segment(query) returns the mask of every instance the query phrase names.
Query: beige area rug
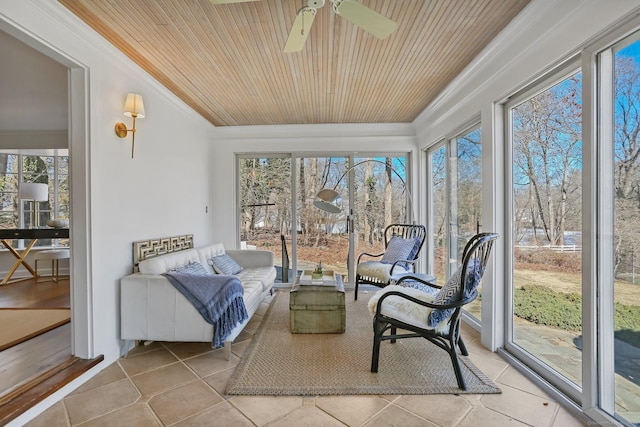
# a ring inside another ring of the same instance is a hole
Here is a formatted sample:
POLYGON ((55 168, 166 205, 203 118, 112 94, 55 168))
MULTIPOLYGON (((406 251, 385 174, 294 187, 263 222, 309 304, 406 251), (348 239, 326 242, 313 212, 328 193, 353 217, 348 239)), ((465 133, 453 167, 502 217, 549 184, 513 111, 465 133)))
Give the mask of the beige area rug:
POLYGON ((347 296, 346 329, 345 334, 291 334, 289 320, 289 292, 279 290, 250 345, 245 352, 235 372, 228 382, 226 392, 230 395, 299 395, 303 396, 381 394, 401 395, 406 394, 499 393, 502 392, 464 356, 459 357, 467 388, 465 392, 458 388, 450 358, 446 352, 422 338, 402 339, 393 344, 388 341, 381 343, 379 370, 378 374, 370 372, 373 338, 372 317, 366 308, 369 295, 363 294, 357 302, 347 296))
POLYGON ((50 309, 0 308, 0 326, 0 351, 4 350, 57 327, 65 324, 70 321, 70 310, 66 308, 50 309))

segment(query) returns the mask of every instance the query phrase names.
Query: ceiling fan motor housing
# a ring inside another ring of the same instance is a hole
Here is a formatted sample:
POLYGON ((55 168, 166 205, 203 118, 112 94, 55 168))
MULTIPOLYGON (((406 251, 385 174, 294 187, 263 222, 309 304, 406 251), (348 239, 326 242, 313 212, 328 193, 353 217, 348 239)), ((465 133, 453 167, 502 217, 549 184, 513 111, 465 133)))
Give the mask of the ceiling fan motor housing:
POLYGON ((325 0, 308 0, 308 7, 315 9, 318 9, 324 6, 325 2, 325 0))

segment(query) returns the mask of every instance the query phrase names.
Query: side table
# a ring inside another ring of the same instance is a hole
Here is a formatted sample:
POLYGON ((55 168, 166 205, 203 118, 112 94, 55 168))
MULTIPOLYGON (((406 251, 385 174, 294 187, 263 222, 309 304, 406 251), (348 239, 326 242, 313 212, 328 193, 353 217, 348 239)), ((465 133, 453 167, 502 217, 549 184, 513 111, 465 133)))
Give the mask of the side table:
POLYGON ((34 228, 30 229, 0 229, 0 241, 16 259, 12 267, 9 269, 0 283, 1 286, 9 283, 13 275, 20 265, 23 265, 33 277, 37 277, 36 272, 26 260, 27 255, 28 255, 38 239, 53 238, 51 239, 69 238, 69 228, 63 228, 59 229, 53 228, 34 228), (11 245, 12 240, 18 240, 20 239, 26 240, 31 239, 30 243, 20 252, 11 245))
POLYGON ((316 334, 327 333, 344 333, 346 325, 345 292, 342 278, 339 274, 335 273, 333 282, 321 285, 310 284, 312 285, 300 284, 300 276, 296 281, 290 292, 290 329, 293 334, 306 333, 316 334))

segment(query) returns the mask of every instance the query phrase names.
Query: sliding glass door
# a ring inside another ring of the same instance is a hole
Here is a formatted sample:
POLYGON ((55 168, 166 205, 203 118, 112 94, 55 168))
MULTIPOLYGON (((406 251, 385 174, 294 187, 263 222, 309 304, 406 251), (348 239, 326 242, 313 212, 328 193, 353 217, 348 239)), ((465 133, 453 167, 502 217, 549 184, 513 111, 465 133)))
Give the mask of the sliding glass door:
POLYGON ((324 269, 334 271, 341 275, 347 285, 353 281, 355 257, 361 252, 380 253, 384 251, 383 230, 390 223, 412 222, 414 218, 412 200, 407 180, 407 155, 386 154, 367 156, 344 155, 334 156, 275 155, 269 156, 238 156, 238 182, 240 202, 239 229, 241 247, 267 249, 274 252, 278 271, 278 282, 293 283, 297 274, 321 263, 324 269), (318 193, 324 189, 336 195, 329 212, 318 208, 318 193))
POLYGON ((582 62, 572 61, 518 93, 511 95, 505 105, 507 186, 508 206, 506 217, 513 219, 505 235, 508 256, 505 294, 508 302, 505 347, 508 352, 578 405, 600 425, 613 425, 615 420, 623 425, 640 426, 640 283, 638 276, 640 229, 640 31, 632 34, 627 27, 618 40, 611 35, 589 47, 582 55, 582 62))
POLYGON ((348 177, 344 174, 349 163, 347 157, 299 157, 295 159, 297 170, 295 178, 297 191, 296 201, 297 223, 297 231, 296 258, 298 271, 313 270, 315 266, 321 263, 324 269, 333 271, 343 276, 346 282, 349 271, 348 262, 349 242, 348 225, 350 201, 349 196, 348 177), (317 193, 324 189, 335 190, 341 199, 336 205, 337 212, 327 212, 320 209, 315 204, 317 193))
POLYGON ((613 189, 602 194, 601 216, 609 220, 601 223, 600 236, 613 236, 613 240, 605 238, 600 250, 600 257, 603 261, 599 290, 600 318, 599 342, 602 407, 613 416, 640 426, 640 279, 638 273, 640 241, 640 131, 640 32, 599 55, 601 82, 602 116, 601 127, 607 131, 602 133, 598 169, 600 173, 601 188, 613 189), (607 99, 613 99, 613 105, 608 104, 607 99))
POLYGON ((576 399, 582 384, 582 312, 581 308, 582 272, 582 112, 581 94, 582 75, 575 65, 566 69, 517 97, 509 104, 508 115, 511 155, 511 215, 514 219, 510 233, 512 259, 508 260, 512 271, 509 293, 510 306, 508 348, 532 365, 544 376, 558 378, 561 389, 576 399))
POLYGON ((244 249, 264 249, 274 252, 276 268, 278 273, 277 280, 281 282, 288 282, 292 274, 291 255, 287 252, 291 246, 291 231, 293 227, 293 218, 291 204, 291 158, 279 156, 264 156, 260 157, 238 157, 238 183, 240 203, 239 226, 240 247, 244 249))
POLYGON ((333 270, 342 275, 345 283, 352 283, 355 275, 354 270, 355 257, 361 252, 384 253, 384 228, 390 224, 411 221, 411 198, 406 181, 406 156, 391 155, 383 157, 346 156, 342 157, 298 157, 298 216, 300 220, 301 230, 298 234, 298 269, 309 269, 321 261, 325 268, 333 270), (338 192, 337 212, 327 212, 317 208, 313 203, 318 192, 324 188, 338 192))

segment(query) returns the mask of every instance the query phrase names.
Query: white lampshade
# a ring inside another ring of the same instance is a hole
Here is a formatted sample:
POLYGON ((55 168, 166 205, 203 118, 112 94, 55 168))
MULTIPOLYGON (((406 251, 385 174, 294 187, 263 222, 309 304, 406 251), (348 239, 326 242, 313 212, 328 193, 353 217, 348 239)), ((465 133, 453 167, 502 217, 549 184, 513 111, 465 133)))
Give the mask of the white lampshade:
POLYGON ((313 203, 316 207, 327 212, 332 213, 340 213, 342 210, 342 199, 340 195, 335 190, 329 189, 323 189, 316 195, 316 199, 313 203))
POLYGON ((143 99, 141 95, 133 93, 129 93, 126 98, 124 106, 124 115, 130 117, 145 118, 145 112, 143 99))
POLYGON ((21 183, 19 189, 19 199, 32 200, 39 202, 48 200, 48 185, 43 183, 21 183))

